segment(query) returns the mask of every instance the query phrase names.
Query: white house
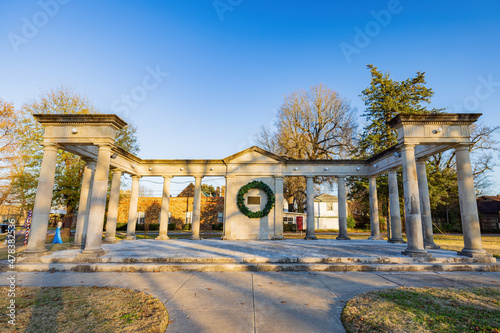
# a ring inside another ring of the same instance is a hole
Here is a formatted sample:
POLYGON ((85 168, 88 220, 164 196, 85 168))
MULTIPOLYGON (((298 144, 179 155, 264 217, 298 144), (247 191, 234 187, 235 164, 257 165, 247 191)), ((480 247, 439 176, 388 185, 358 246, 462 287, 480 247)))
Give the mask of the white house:
POLYGON ((314 200, 315 229, 339 229, 338 208, 338 197, 328 194, 322 194, 315 197, 314 200))

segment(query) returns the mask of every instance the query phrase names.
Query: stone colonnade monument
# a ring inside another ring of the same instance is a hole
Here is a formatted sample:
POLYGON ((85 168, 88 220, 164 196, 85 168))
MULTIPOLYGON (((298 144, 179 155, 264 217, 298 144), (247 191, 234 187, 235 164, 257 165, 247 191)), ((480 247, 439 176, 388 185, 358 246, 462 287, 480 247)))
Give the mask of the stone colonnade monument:
POLYGON ((98 257, 104 253, 101 247, 109 173, 113 173, 107 218, 105 242, 113 243, 119 241, 115 238, 121 175, 126 172, 133 177, 126 240, 135 240, 135 236, 139 183, 141 177, 149 176, 163 177, 164 181, 161 207, 159 240, 167 240, 170 184, 172 177, 195 177, 195 184, 191 239, 199 240, 202 177, 223 176, 226 180, 223 240, 283 239, 283 177, 305 177, 307 186, 307 231, 305 239, 316 240, 314 226, 313 179, 317 176, 332 176, 338 178, 339 216, 339 240, 348 240, 345 177, 350 176, 369 177, 371 232, 370 239, 380 239, 376 185, 376 176, 388 172, 391 225, 391 243, 403 243, 396 171, 401 166, 403 171, 404 205, 406 219, 407 247, 403 254, 413 257, 429 257, 428 248, 438 248, 433 239, 429 196, 425 165, 426 159, 434 154, 451 149, 455 149, 464 247, 458 254, 471 257, 490 257, 482 248, 479 221, 469 151, 471 145, 469 128, 481 114, 443 114, 421 115, 399 114, 388 123, 398 134, 398 144, 366 160, 296 160, 275 155, 258 147, 252 147, 223 159, 193 160, 142 159, 121 149, 114 144, 116 132, 127 124, 116 115, 39 115, 34 116, 44 127, 44 152, 33 213, 30 239, 24 257, 37 257, 46 255, 45 243, 55 175, 57 150, 62 149, 81 156, 85 163, 75 237, 73 247, 82 249, 78 256, 82 258, 98 257))

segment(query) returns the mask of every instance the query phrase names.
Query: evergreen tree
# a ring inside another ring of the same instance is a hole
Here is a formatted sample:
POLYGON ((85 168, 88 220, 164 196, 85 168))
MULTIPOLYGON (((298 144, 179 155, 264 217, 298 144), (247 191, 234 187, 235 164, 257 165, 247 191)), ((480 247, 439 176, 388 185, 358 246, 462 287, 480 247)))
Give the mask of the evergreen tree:
POLYGON ((367 122, 367 126, 363 130, 360 141, 355 150, 356 156, 364 158, 378 153, 397 143, 397 133, 387 125, 387 122, 400 113, 437 113, 444 109, 434 109, 428 110, 423 104, 430 103, 431 99, 434 94, 431 88, 425 87, 425 73, 418 71, 416 76, 402 81, 396 81, 390 78, 390 74, 381 72, 371 64, 366 67, 369 68, 372 77, 371 82, 369 87, 363 90, 360 96, 365 103, 366 109, 363 115, 367 122))

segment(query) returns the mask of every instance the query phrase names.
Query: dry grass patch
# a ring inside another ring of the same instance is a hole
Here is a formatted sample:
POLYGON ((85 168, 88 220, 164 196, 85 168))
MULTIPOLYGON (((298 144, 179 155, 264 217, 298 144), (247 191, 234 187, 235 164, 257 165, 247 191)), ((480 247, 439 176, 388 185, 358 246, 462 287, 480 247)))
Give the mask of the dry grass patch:
MULTIPOLYGON (((436 244, 447 250, 459 251, 464 248, 463 236, 459 235, 434 235, 434 239, 436 244)), ((481 239, 483 248, 489 253, 493 254, 496 258, 500 259, 500 236, 482 236, 481 239)))
POLYGON ((459 333, 470 332, 500 332, 500 288, 397 288, 373 291, 361 294, 348 301, 342 313, 342 321, 347 332, 455 332, 459 333))
MULTIPOLYGON (((0 317, 0 332, 38 332, 42 333, 53 332, 164 332, 168 323, 168 314, 163 304, 157 299, 142 292, 119 288, 99 287, 16 287, 16 327, 7 324, 9 319, 5 314, 0 317)), ((6 309, 10 298, 2 296, 0 300, 0 308, 6 309)), ((0 295, 7 295, 8 287, 0 287, 0 295)))

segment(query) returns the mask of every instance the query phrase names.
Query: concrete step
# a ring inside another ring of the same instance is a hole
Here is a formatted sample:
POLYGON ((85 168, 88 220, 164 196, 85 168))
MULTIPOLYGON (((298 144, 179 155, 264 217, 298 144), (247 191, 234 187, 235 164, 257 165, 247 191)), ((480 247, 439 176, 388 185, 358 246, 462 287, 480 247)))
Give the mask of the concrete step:
MULTIPOLYGON (((242 257, 238 258, 230 257, 138 257, 134 258, 126 257, 109 257, 103 256, 95 258, 81 259, 77 259, 69 256, 59 257, 53 255, 37 258, 37 262, 49 264, 54 263, 103 263, 136 264, 243 264, 260 264, 271 263, 284 264, 288 263, 307 264, 411 264, 426 263, 433 264, 462 264, 485 263, 496 263, 496 259, 492 257, 479 258, 459 257, 413 258, 409 257, 314 257, 242 257)), ((19 257, 18 263, 28 263, 30 259, 28 258, 19 257)))
MULTIPOLYGON (((223 272, 254 271, 278 272, 283 271, 402 271, 477 271, 500 272, 500 263, 409 263, 399 264, 373 263, 369 264, 365 263, 357 264, 331 263, 314 263, 310 264, 300 263, 185 263, 133 263, 133 264, 121 263, 17 263, 14 269, 16 271, 30 271, 34 272, 51 271, 101 272, 163 272, 186 271, 223 272)), ((1 265, 0 271, 8 271, 8 265, 1 265)))

